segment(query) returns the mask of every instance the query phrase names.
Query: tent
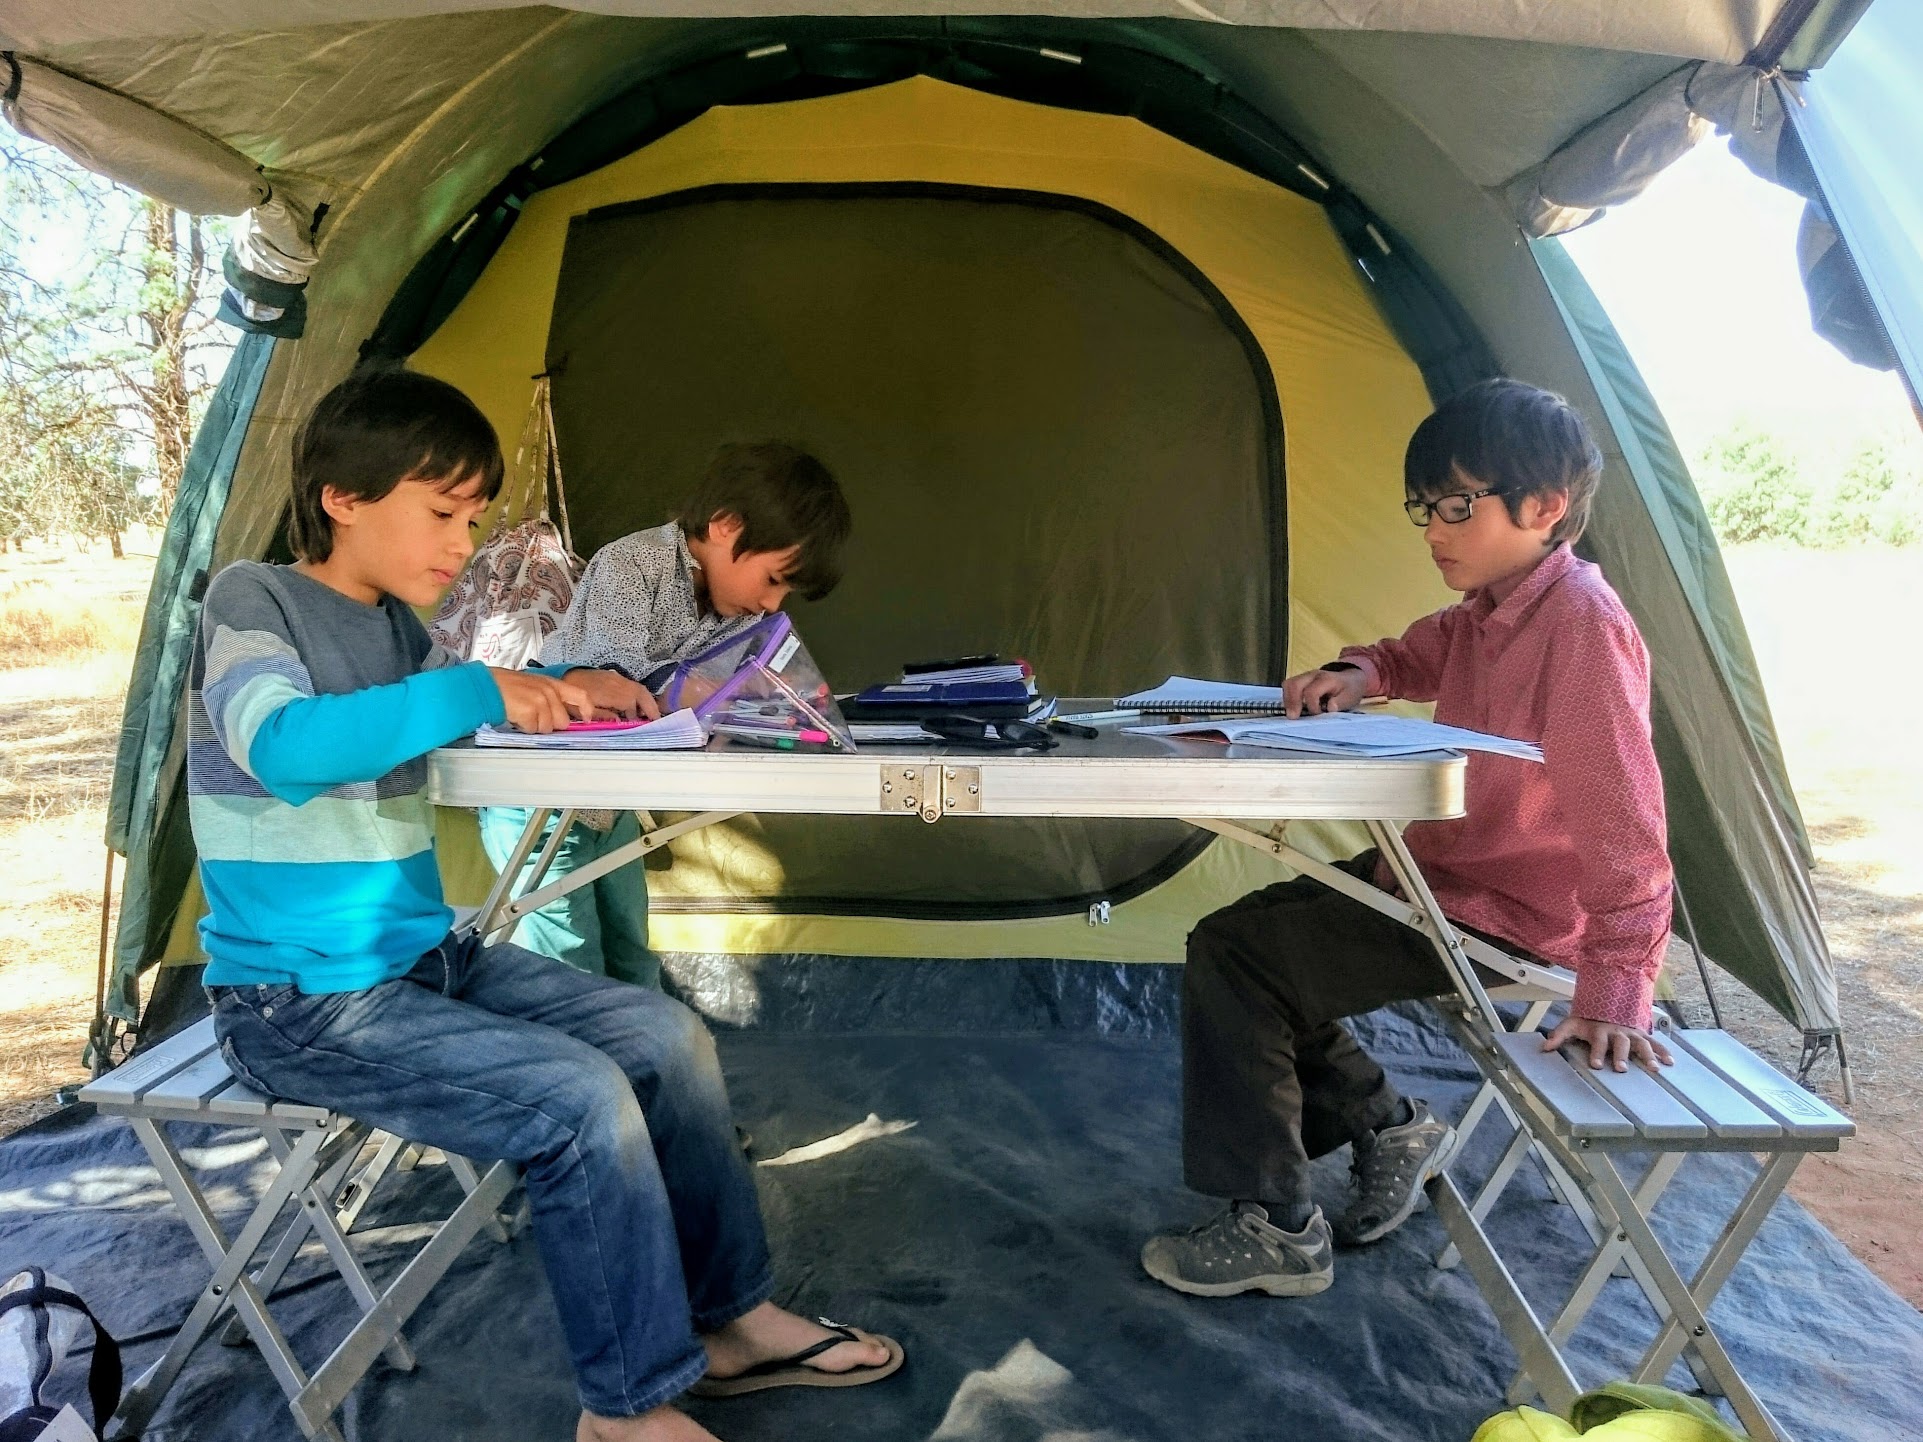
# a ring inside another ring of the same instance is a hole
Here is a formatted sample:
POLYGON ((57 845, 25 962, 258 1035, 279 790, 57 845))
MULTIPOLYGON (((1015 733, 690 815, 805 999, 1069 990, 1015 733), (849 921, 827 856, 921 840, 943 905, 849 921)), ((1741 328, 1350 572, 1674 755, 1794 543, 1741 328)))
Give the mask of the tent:
MULTIPOLYGON (((1892 364, 1900 288, 1863 286, 1790 120, 1868 0, 1445 3, 1441 0, 1100 0, 971 18, 936 0, 905 16, 764 16, 724 0, 515 9, 474 0, 351 0, 339 4, 23 0, 2 19, 10 120, 98 169, 196 210, 241 214, 224 312, 246 331, 198 439, 156 574, 116 771, 108 841, 128 862, 107 1012, 133 1021, 141 969, 191 955, 192 855, 181 798, 181 695, 197 600, 210 569, 278 547, 290 430, 316 396, 360 360, 405 362, 461 382, 511 438, 535 373, 551 372, 578 533, 590 545, 656 519, 723 433, 789 433, 820 447, 850 489, 860 532, 849 584, 799 621, 834 678, 852 683, 952 643, 1025 650, 1055 689, 1099 694, 1180 670, 1271 682, 1347 639, 1392 632, 1439 601, 1396 507, 1399 446, 1431 400, 1500 370, 1567 393, 1593 420, 1609 463, 1586 550, 1603 565, 1648 638, 1685 933, 1818 1042, 1841 1036, 1834 979, 1808 879, 1809 850, 1735 603, 1685 466, 1609 322, 1552 236, 1625 197, 1713 127, 1823 211, 1832 315, 1892 364)), ((1190 920, 1265 876, 1252 858, 1160 826, 896 827, 885 850, 858 826, 749 821, 683 846, 657 884, 657 945, 695 954, 1174 960, 1190 920)), ((450 886, 472 894, 477 861, 449 820, 450 886)))

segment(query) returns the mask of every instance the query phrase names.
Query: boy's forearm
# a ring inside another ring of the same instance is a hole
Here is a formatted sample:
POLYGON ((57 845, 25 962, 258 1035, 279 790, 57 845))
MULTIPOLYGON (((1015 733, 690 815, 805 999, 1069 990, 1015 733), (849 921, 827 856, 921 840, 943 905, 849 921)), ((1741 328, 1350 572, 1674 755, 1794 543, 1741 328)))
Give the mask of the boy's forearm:
POLYGON ((499 724, 506 719, 500 693, 484 664, 471 663, 412 676, 403 682, 349 693, 300 698, 279 707, 253 734, 246 767, 268 791, 296 805, 339 785, 375 780, 402 764, 472 731, 480 724, 499 724))
POLYGON ((1365 694, 1402 700, 1431 701, 1436 697, 1442 666, 1447 653, 1444 613, 1436 613, 1418 620, 1399 638, 1386 638, 1372 645, 1353 645, 1342 648, 1338 659, 1355 665, 1366 673, 1367 687, 1365 694))

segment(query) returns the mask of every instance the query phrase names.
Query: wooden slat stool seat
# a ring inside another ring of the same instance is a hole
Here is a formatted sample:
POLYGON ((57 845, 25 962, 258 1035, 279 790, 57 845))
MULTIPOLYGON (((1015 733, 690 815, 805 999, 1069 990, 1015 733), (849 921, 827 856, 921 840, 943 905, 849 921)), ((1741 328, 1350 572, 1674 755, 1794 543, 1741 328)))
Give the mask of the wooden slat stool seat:
POLYGON ((1464 1121, 1462 1143, 1481 1122, 1502 1115, 1517 1125, 1499 1163, 1471 1204, 1448 1173, 1432 1181, 1429 1194, 1452 1240, 1440 1264, 1462 1258, 1523 1364, 1508 1397, 1513 1405, 1539 1394, 1553 1411, 1564 1414, 1581 1390, 1563 1350, 1611 1276, 1623 1271, 1635 1280, 1655 1312, 1656 1329, 1631 1379, 1659 1383, 1679 1357, 1686 1359, 1705 1391, 1727 1397, 1741 1424, 1757 1442, 1787 1442, 1786 1435, 1739 1373, 1705 1315, 1805 1155, 1837 1149, 1855 1125, 1721 1030, 1670 1030, 1663 1034, 1675 1061, 1671 1067, 1593 1070, 1580 1043, 1546 1054, 1534 1029, 1496 1034, 1465 1009, 1451 1004, 1447 1012, 1459 1039, 1481 1070, 1500 1107, 1480 1106, 1464 1121), (1583 1214, 1596 1246, 1567 1300, 1546 1326, 1526 1300, 1482 1225, 1530 1150, 1542 1159, 1553 1186, 1583 1214), (1685 1282, 1651 1225, 1650 1213, 1691 1152, 1750 1152, 1763 1164, 1692 1277, 1685 1282), (1616 1161, 1627 1153, 1649 1158, 1635 1183, 1626 1181, 1616 1161))
POLYGON ((105 1434, 133 1438, 145 1429, 194 1347, 230 1311, 278 1380, 303 1435, 341 1442, 331 1415, 380 1354, 405 1371, 415 1366, 401 1329, 476 1232, 487 1226, 504 1241, 512 1226, 498 1211, 518 1177, 513 1165, 497 1161, 482 1175, 465 1158, 446 1158, 466 1196, 383 1289, 375 1288, 346 1238, 382 1175, 400 1159, 405 1143, 328 1109, 264 1097, 234 1077, 219 1051, 211 1017, 164 1041, 82 1089, 80 1099, 129 1120, 212 1268, 211 1278, 160 1360, 130 1387, 105 1434), (231 1241, 208 1205, 191 1169, 164 1128, 178 1122, 252 1127, 261 1133, 277 1166, 275 1176, 231 1241), (317 1236, 359 1309, 360 1317, 312 1375, 303 1370, 266 1306, 267 1299, 310 1235, 317 1236), (279 1216, 291 1206, 294 1213, 259 1268, 248 1272, 279 1216))

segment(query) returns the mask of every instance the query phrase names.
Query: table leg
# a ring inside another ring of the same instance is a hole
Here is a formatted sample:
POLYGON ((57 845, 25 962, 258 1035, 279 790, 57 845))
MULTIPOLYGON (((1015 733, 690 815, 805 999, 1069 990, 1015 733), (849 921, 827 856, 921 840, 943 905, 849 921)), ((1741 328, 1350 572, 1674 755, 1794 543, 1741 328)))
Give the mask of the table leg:
POLYGON ((508 924, 579 887, 584 886, 639 858, 678 837, 738 816, 740 812, 716 811, 697 814, 675 823, 657 828, 573 871, 560 880, 534 890, 527 890, 498 910, 494 925, 508 924))
POLYGON ((1370 821, 1366 826, 1405 895, 1424 916, 1424 928, 1464 1002, 1495 1034, 1506 1030, 1503 1019, 1486 992, 1454 928, 1440 908, 1396 827, 1390 822, 1370 821))
POLYGON ((552 812, 549 808, 536 808, 532 812, 515 847, 500 871, 471 923, 477 935, 486 937, 498 923, 498 916, 509 896, 520 871, 552 812))

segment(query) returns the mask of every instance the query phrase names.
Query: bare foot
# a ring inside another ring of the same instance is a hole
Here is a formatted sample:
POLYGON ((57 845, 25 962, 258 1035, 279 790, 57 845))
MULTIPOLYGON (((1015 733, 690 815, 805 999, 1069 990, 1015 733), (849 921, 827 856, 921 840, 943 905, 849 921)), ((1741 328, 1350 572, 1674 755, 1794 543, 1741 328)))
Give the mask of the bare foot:
POLYGON ((680 1411, 665 1405, 641 1416, 621 1418, 604 1417, 584 1411, 577 1426, 576 1442, 718 1442, 714 1435, 680 1411))
MULTIPOLYGON (((722 1329, 701 1339, 709 1354, 709 1377, 718 1380, 735 1376, 753 1366, 796 1354, 834 1335, 818 1323, 766 1302, 722 1329)), ((844 1372, 860 1366, 882 1366, 889 1360, 888 1350, 877 1342, 845 1341, 809 1359, 804 1365, 829 1373, 844 1372)))

